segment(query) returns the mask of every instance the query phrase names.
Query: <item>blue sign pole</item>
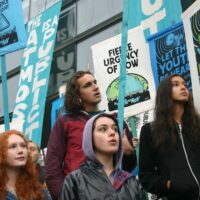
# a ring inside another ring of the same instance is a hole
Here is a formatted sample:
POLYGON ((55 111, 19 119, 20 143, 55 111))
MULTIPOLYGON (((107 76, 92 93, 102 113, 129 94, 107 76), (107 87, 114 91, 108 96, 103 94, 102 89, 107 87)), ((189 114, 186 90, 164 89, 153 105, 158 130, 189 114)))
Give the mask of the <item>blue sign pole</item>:
POLYGON ((123 132, 124 106, 125 87, 126 83, 126 57, 127 41, 128 23, 128 10, 129 0, 124 0, 124 8, 122 26, 122 30, 121 47, 121 55, 120 72, 119 88, 118 103, 118 118, 120 131, 121 135, 123 132))
POLYGON ((6 64, 5 55, 1 55, 3 56, 0 56, 1 64, 0 63, 1 67, 2 82, 2 86, 3 102, 4 116, 5 130, 9 130, 10 129, 9 124, 9 118, 8 103, 7 85, 6 67, 6 64))

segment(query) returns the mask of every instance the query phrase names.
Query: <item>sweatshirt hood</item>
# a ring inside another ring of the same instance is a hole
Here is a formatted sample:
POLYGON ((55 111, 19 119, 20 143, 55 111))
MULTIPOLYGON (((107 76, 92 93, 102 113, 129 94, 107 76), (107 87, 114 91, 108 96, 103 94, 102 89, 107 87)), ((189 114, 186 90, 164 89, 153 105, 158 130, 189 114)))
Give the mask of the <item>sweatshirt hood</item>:
MULTIPOLYGON (((96 157, 95 152, 93 148, 93 133, 92 129, 96 118, 101 116, 103 117, 107 117, 105 116, 109 114, 98 114, 89 119, 86 124, 84 128, 83 135, 82 148, 84 153, 87 158, 94 161, 98 161, 98 159, 96 157)), ((119 143, 119 148, 114 157, 115 164, 115 168, 119 168, 119 165, 120 167, 123 152, 122 151, 122 140, 120 132, 119 143)), ((113 118, 113 117, 111 114, 110 116, 113 118)))

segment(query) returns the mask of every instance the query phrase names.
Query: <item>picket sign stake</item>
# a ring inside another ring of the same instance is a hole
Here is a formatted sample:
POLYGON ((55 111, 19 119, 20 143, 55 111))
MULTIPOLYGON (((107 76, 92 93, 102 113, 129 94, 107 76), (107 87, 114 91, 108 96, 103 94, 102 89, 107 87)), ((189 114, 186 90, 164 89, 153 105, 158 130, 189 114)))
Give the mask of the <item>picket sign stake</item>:
POLYGON ((3 102, 4 118, 5 130, 9 130, 10 128, 9 123, 9 119, 8 104, 8 99, 7 86, 7 82, 6 67, 6 62, 5 55, 1 55, 3 56, 0 56, 1 64, 0 63, 1 67, 1 71, 2 81, 2 86, 3 102))
POLYGON ((124 100, 125 94, 126 76, 126 57, 127 41, 128 23, 128 10, 129 0, 124 0, 124 8, 122 24, 121 44, 121 52, 120 73, 119 86, 118 105, 118 119, 120 131, 121 135, 123 133, 123 129, 124 113, 124 100))

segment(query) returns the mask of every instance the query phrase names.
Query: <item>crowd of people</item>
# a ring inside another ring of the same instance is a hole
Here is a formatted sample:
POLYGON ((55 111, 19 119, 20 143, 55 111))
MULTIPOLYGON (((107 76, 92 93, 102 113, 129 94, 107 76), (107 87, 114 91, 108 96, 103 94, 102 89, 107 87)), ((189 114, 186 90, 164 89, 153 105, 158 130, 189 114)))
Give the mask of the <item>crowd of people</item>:
POLYGON ((200 118, 194 107, 192 96, 187 88, 186 83, 183 77, 179 75, 170 75, 162 81, 160 83, 157 91, 153 121, 144 125, 141 130, 139 141, 139 163, 137 163, 135 148, 138 143, 133 142, 132 135, 125 121, 123 133, 120 133, 116 113, 107 113, 103 110, 99 110, 98 105, 101 101, 101 95, 99 87, 93 74, 88 71, 77 71, 66 84, 65 100, 64 104, 66 112, 58 118, 50 134, 45 162, 45 172, 43 167, 39 165, 40 155, 40 148, 32 141, 27 141, 21 132, 14 130, 6 131, 0 135, 0 199, 5 200, 93 200, 147 200, 147 193, 154 194, 154 199, 171 200, 200 200, 200 118), (139 164, 139 176, 135 177, 131 171, 139 164))

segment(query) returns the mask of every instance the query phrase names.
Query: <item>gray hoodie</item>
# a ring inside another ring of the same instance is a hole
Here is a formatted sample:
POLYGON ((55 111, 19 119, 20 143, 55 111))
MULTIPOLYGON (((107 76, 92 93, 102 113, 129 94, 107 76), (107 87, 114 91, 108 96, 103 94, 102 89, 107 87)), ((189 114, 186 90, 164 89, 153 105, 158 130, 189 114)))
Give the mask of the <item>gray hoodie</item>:
POLYGON ((108 114, 100 114, 91 118, 86 124, 83 134, 83 138, 82 147, 87 159, 80 167, 80 169, 74 171, 68 175, 65 179, 63 188, 60 200, 89 200, 93 199, 106 200, 114 200, 125 199, 144 200, 144 193, 140 184, 130 173, 124 171, 119 168, 121 162, 122 154, 122 140, 120 136, 119 149, 115 156, 115 169, 108 178, 106 174, 102 169, 102 165, 97 159, 93 147, 93 125, 96 119, 102 116, 108 117, 112 119, 117 123, 116 119, 112 116, 108 116, 108 114))
MULTIPOLYGON (((93 133, 92 128, 93 130, 93 125, 96 119, 102 116, 103 117, 107 117, 111 118, 116 124, 118 128, 118 124, 117 121, 115 117, 111 115, 103 113, 96 115, 89 119, 85 126, 83 133, 83 138, 82 147, 83 151, 88 159, 95 161, 98 161, 95 154, 93 147, 93 133)), ((122 147, 122 139, 120 134, 119 149, 115 156, 115 169, 119 168, 120 166, 123 154, 122 147)))

